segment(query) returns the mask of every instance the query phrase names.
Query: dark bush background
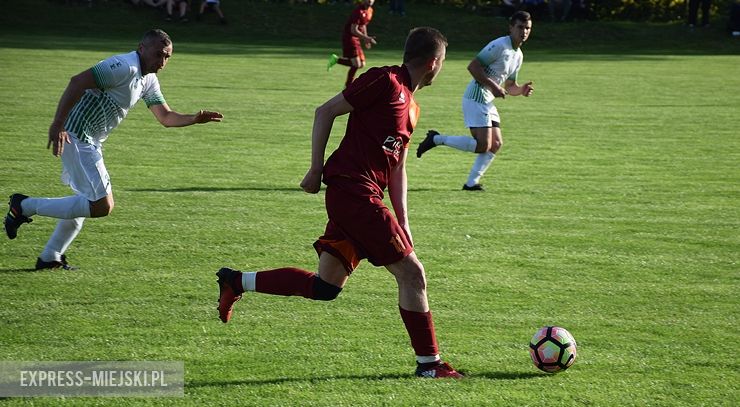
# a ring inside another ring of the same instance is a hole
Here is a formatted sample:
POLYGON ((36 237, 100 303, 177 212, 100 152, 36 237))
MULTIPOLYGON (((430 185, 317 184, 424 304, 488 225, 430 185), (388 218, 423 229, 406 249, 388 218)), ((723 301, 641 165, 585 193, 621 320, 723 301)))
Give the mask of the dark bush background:
MULTIPOLYGON (((584 15, 579 17, 600 20, 660 21, 665 22, 670 21, 685 20, 687 12, 687 0, 583 0, 586 9, 584 15)), ((407 0, 407 3, 448 4, 486 12, 493 12, 501 4, 501 0, 407 0)), ((734 0, 712 0, 711 15, 727 15, 731 4, 734 0)), ((572 0, 575 9, 576 0, 572 0)))

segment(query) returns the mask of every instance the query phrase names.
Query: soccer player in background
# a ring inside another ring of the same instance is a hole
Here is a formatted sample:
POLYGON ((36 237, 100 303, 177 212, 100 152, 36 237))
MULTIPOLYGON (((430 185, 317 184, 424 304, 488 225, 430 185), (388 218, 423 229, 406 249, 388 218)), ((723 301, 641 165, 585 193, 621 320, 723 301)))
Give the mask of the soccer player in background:
POLYGON ((516 82, 523 60, 523 54, 520 48, 529 36, 532 28, 531 14, 524 11, 517 11, 511 17, 509 23, 509 35, 495 39, 485 46, 468 65, 468 70, 473 78, 465 90, 462 100, 462 104, 465 126, 469 128, 473 139, 467 136, 445 135, 431 129, 417 148, 417 157, 421 158, 424 153, 438 145, 445 145, 463 151, 477 154, 467 180, 461 189, 469 191, 483 191, 480 180, 493 161, 496 154, 503 145, 499 114, 494 104, 494 99, 521 95, 528 97, 533 93, 532 81, 520 85, 516 82))
POLYGON ((414 28, 407 37, 402 65, 370 69, 340 93, 316 109, 313 126, 311 165, 300 185, 306 193, 318 193, 322 179, 326 186, 325 203, 329 220, 324 233, 313 245, 319 255, 318 273, 291 267, 255 272, 242 272, 224 267, 217 272, 220 295, 218 308, 220 319, 225 323, 230 320, 234 304, 247 291, 286 296, 302 296, 309 299, 327 301, 335 299, 361 260, 367 258, 374 266, 384 266, 395 278, 398 286, 399 310, 417 357, 416 375, 422 377, 463 377, 448 364, 441 361, 432 318, 427 299, 425 271, 415 253, 409 225, 407 207, 407 179, 405 165, 410 138, 419 116, 419 109, 414 100, 414 92, 432 83, 442 67, 446 53, 447 39, 433 27, 414 28), (335 118, 350 113, 344 138, 325 163, 325 150, 335 118), (382 201, 387 188, 395 217, 382 201))
POLYGON ((337 63, 349 67, 345 87, 348 87, 355 77, 357 71, 365 66, 365 57, 361 43, 362 43, 369 49, 377 43, 375 37, 367 35, 367 27, 371 20, 373 15, 373 10, 372 6, 375 0, 363 0, 353 11, 346 23, 343 30, 342 37, 343 56, 339 57, 335 54, 331 55, 326 69, 329 70, 337 63))
POLYGON ((61 219, 36 263, 35 269, 71 268, 64 253, 81 230, 85 217, 104 217, 111 213, 114 203, 110 178, 103 160, 102 145, 112 130, 124 119, 131 108, 142 98, 160 123, 166 127, 177 127, 222 120, 221 113, 201 110, 193 114, 184 114, 171 110, 161 91, 156 73, 165 67, 173 52, 173 46, 170 37, 163 30, 156 29, 146 32, 136 51, 113 56, 72 77, 61 97, 52 123, 49 129, 47 148, 52 147, 54 156, 61 157, 63 169, 61 182, 70 185, 75 195, 59 198, 33 198, 18 193, 11 195, 8 212, 4 221, 5 231, 10 239, 16 238, 18 229, 22 224, 31 222, 31 216, 38 215, 61 219))

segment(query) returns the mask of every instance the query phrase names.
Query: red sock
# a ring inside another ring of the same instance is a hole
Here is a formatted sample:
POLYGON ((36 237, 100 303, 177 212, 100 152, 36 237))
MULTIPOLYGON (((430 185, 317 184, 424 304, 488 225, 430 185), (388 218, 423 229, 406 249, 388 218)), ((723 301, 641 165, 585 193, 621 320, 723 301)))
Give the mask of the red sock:
POLYGON ((417 356, 433 356, 439 353, 431 311, 423 312, 417 312, 405 310, 399 307, 399 310, 404 324, 410 337, 412 346, 417 356))
POLYGON ((288 296, 302 296, 308 298, 313 298, 313 289, 315 274, 311 272, 295 268, 282 268, 264 271, 256 273, 255 284, 255 291, 268 294, 288 296))

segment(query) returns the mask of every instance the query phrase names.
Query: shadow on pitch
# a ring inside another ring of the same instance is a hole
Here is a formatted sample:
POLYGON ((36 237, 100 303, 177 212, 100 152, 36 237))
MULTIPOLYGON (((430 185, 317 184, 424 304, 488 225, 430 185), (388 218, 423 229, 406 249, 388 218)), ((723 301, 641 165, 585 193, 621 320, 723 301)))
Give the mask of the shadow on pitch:
MULTIPOLYGON (((22 269, 0 269, 0 274, 9 274, 24 273, 35 272, 39 272, 39 270, 35 270, 34 268, 26 268, 22 269)), ((41 270, 41 272, 48 272, 48 270, 41 270)))
MULTIPOLYGON (((203 387, 221 387, 251 385, 255 386, 305 382, 308 383, 315 383, 333 380, 353 380, 376 381, 406 379, 415 379, 414 375, 406 374, 381 374, 379 375, 340 375, 321 377, 290 377, 255 379, 234 380, 216 381, 194 381, 186 383, 186 387, 198 388, 203 387)), ((510 380, 520 380, 538 378, 545 376, 537 372, 525 373, 501 372, 485 372, 475 373, 460 371, 466 375, 466 379, 510 380)))
MULTIPOLYGON (((273 187, 265 186, 261 187, 257 186, 255 187, 193 187, 171 188, 126 188, 125 191, 138 192, 148 192, 171 193, 205 192, 245 192, 249 191, 284 192, 295 192, 306 193, 298 187, 273 187)), ((413 188, 409 187, 407 191, 427 192, 439 190, 440 189, 426 188, 413 188)), ((325 190, 323 186, 321 192, 325 190)), ((445 191, 442 188, 440 191, 445 191)))
POLYGON ((218 192, 251 191, 270 191, 293 192, 303 192, 299 187, 270 187, 266 186, 264 187, 193 187, 171 188, 127 188, 126 191, 139 192, 150 192, 173 193, 202 192, 218 192))
POLYGON ((61 268, 51 269, 42 269, 38 270, 34 268, 17 268, 13 269, 0 269, 0 274, 5 274, 28 273, 50 273, 75 272, 78 270, 65 270, 61 268))

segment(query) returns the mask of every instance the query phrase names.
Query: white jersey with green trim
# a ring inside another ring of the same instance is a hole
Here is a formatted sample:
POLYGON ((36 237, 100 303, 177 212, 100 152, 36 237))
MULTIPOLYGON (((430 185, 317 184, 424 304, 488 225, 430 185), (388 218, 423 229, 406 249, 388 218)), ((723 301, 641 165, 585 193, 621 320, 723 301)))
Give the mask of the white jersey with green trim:
POLYGON ((140 99, 144 99, 147 106, 166 103, 160 89, 158 79, 154 73, 142 75, 139 57, 136 51, 113 56, 98 63, 91 68, 98 89, 87 89, 81 98, 72 109, 65 122, 65 130, 81 141, 99 146, 106 140, 109 134, 126 116, 128 112, 140 99))
MULTIPOLYGON (((523 61, 523 53, 519 48, 513 49, 510 36, 503 36, 492 41, 488 44, 477 54, 476 58, 480 63, 488 77, 498 84, 502 86, 507 79, 516 80, 523 61)), ((479 103, 486 104, 493 102, 494 96, 490 90, 473 79, 466 88, 463 98, 470 99, 479 103)))

